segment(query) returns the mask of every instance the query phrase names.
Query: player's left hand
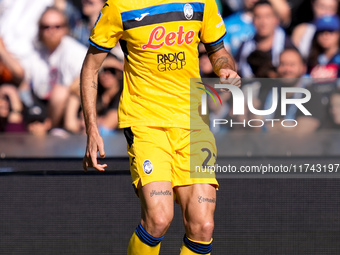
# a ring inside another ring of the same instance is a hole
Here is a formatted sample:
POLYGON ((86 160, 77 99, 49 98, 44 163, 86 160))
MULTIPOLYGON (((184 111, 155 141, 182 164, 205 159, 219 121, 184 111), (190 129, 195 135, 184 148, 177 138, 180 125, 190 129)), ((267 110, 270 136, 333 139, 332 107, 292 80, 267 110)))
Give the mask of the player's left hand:
POLYGON ((230 69, 220 69, 220 82, 223 84, 229 84, 233 85, 237 87, 240 87, 241 85, 241 78, 234 70, 230 69))

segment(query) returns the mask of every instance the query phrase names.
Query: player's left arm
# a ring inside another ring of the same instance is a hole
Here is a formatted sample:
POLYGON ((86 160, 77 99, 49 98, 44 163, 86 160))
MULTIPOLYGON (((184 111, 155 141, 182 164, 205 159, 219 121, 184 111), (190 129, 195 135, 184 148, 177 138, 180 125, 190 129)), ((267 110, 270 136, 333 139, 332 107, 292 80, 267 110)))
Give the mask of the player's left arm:
POLYGON ((230 53, 227 52, 223 46, 223 45, 219 47, 210 47, 206 45, 206 47, 209 57, 211 63, 213 67, 214 72, 219 76, 222 83, 228 83, 236 86, 239 87, 241 86, 241 80, 239 75, 237 74, 236 69, 236 65, 234 60, 230 53))
POLYGON ((203 15, 202 26, 200 32, 200 40, 204 44, 214 71, 220 78, 221 83, 227 83, 232 84, 239 87, 241 85, 239 76, 236 71, 236 67, 235 62, 233 58, 230 53, 225 50, 223 40, 227 32, 224 25, 223 19, 218 10, 215 0, 205 0, 204 14, 203 15))

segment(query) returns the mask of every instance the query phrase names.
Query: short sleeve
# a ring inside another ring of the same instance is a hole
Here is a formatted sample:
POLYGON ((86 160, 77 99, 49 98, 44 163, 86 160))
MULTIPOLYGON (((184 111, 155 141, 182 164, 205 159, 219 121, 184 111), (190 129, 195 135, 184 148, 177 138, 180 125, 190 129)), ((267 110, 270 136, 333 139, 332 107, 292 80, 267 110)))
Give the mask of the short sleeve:
POLYGON ((226 31, 224 23, 220 13, 219 13, 215 0, 207 0, 205 6, 203 18, 203 22, 202 27, 200 33, 201 33, 200 37, 201 41, 205 44, 212 44, 220 42, 218 41, 223 41, 223 39, 226 33, 226 31))
POLYGON ((93 29, 89 40, 90 44, 101 50, 109 51, 115 46, 118 41, 122 36, 123 32, 123 27, 120 13, 117 7, 112 0, 108 0, 105 4, 100 13, 93 29))

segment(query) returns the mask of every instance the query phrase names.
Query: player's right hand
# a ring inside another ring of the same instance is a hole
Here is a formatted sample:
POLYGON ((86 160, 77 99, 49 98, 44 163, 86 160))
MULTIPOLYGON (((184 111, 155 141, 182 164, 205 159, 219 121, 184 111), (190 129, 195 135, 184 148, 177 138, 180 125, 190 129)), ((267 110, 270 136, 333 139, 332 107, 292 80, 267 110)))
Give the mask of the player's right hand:
POLYGON ((105 171, 105 167, 107 167, 107 164, 99 164, 99 161, 97 161, 97 153, 99 150, 99 154, 101 158, 105 158, 104 143, 102 137, 99 135, 98 130, 96 130, 88 132, 87 139, 87 143, 85 155, 83 159, 83 168, 85 172, 88 170, 88 167, 92 167, 98 170, 99 171, 105 171))

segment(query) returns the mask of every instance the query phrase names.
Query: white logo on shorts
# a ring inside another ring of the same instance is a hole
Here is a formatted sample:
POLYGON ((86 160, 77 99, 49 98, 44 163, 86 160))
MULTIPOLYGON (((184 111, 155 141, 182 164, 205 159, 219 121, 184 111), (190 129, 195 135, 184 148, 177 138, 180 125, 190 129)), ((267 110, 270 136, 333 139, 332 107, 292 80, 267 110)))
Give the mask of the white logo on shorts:
POLYGON ((143 170, 147 175, 151 174, 153 170, 153 166, 151 161, 147 159, 147 161, 146 159, 143 163, 143 170))

